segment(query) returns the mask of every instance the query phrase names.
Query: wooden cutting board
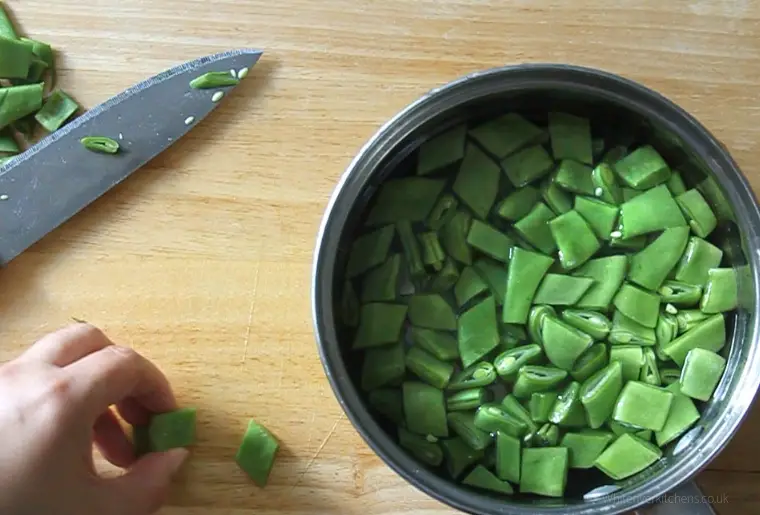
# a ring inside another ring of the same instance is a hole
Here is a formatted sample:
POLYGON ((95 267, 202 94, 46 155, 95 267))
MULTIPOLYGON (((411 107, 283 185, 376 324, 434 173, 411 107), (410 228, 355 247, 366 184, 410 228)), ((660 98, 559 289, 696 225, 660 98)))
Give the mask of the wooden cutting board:
MULTIPOLYGON (((100 0, 96 2, 24 0, 8 3, 28 34, 53 43, 60 51, 61 84, 89 108, 141 79, 183 61, 230 48, 250 46, 266 49, 265 56, 239 90, 213 115, 169 151, 13 262, 0 276, 0 362, 13 358, 37 337, 79 317, 103 327, 114 340, 132 346, 156 362, 170 378, 182 404, 199 407, 199 444, 173 492, 163 515, 449 514, 450 510, 407 485, 369 450, 342 413, 324 376, 312 334, 309 297, 312 252, 321 215, 338 177, 365 140, 388 118, 429 89, 473 71, 511 62, 567 62, 604 68, 642 82, 673 99, 694 114, 727 145, 756 188, 760 185, 760 3, 752 0, 622 0, 612 3, 536 0, 279 0, 100 0), (282 450, 267 489, 252 487, 232 461, 249 416, 268 426, 282 441, 282 450)), ((760 411, 755 409, 734 441, 698 480, 707 493, 729 503, 715 506, 720 513, 747 514, 760 512, 760 447, 756 446, 760 411)))

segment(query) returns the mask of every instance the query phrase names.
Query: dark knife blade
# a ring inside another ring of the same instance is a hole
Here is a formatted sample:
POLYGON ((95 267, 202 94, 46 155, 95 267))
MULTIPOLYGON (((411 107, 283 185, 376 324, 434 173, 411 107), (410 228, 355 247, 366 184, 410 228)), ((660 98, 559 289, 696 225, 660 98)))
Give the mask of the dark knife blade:
POLYGON ((262 55, 260 50, 242 49, 204 57, 165 71, 132 87, 91 110, 0 167, 0 265, 4 265, 152 159, 179 139, 223 101, 213 101, 214 94, 221 90, 226 95, 231 88, 193 89, 188 85, 192 79, 207 72, 251 69, 262 55), (105 136, 116 140, 121 146, 119 153, 113 155, 99 154, 85 149, 79 140, 86 136, 105 136))

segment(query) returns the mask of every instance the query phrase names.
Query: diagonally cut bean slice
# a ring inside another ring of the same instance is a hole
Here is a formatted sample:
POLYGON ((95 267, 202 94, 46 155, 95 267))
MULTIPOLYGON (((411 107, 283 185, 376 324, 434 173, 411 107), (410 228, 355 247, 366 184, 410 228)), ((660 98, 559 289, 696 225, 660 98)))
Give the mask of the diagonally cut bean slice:
POLYGON ((457 161, 463 157, 464 153, 466 130, 466 125, 460 124, 432 138, 424 143, 420 148, 418 153, 417 174, 422 175, 428 174, 457 161))
POLYGON ((536 142, 544 135, 544 131, 517 113, 509 113, 481 124, 470 130, 470 135, 490 153, 501 159, 525 146, 536 142))
POLYGON ((554 261, 553 259, 538 253, 526 251, 520 248, 513 248, 506 286, 506 291, 502 319, 503 323, 512 323, 521 324, 527 322, 531 304, 535 293, 542 279, 554 261))
POLYGON ((501 172, 499 165, 475 145, 469 144, 467 148, 458 173, 452 187, 453 192, 465 203, 479 219, 484 220, 489 214, 496 198, 501 172))

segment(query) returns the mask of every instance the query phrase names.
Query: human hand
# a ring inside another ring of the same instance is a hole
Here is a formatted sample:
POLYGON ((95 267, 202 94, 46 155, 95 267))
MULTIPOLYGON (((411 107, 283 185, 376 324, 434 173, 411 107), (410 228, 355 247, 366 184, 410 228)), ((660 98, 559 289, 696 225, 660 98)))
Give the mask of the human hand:
POLYGON ((124 420, 133 425, 147 424, 150 412, 160 413, 177 409, 176 402, 165 376, 152 364, 131 349, 114 345, 101 331, 87 324, 75 324, 42 338, 17 359, 0 367, 0 513, 6 515, 145 515, 155 512, 163 502, 171 480, 188 456, 185 449, 149 454, 138 460, 111 407, 115 408, 124 420), (93 442, 110 463, 127 470, 120 477, 105 479, 94 470, 93 442))

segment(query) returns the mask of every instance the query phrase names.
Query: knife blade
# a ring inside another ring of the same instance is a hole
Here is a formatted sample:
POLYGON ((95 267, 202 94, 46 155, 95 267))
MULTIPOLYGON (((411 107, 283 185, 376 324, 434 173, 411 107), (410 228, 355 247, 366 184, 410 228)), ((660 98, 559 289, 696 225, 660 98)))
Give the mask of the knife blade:
POLYGON ((192 79, 206 72, 251 69, 262 54, 260 50, 240 49, 208 56, 174 67, 135 85, 87 112, 0 167, 0 265, 4 265, 140 168, 187 133, 222 102, 211 100, 217 91, 227 92, 232 88, 193 89, 188 85, 192 79), (120 143, 120 152, 112 155, 95 153, 84 148, 79 140, 86 136, 107 136, 120 143))

